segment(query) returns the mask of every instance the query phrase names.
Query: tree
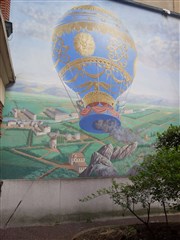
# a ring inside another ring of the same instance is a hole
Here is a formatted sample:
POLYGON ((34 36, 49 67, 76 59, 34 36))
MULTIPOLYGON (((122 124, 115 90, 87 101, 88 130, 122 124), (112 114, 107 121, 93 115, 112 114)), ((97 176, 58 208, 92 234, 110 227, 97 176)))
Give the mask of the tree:
POLYGON ((157 137, 158 137, 156 144, 156 149, 158 150, 164 148, 164 147, 168 149, 175 147, 176 149, 177 150, 180 145, 180 126, 176 126, 170 125, 168 129, 162 133, 157 133, 157 137))
POLYGON ((166 219, 166 222, 168 222, 166 206, 172 206, 178 208, 179 204, 180 194, 180 151, 174 148, 170 149, 163 148, 157 151, 156 154, 148 156, 141 165, 141 167, 137 175, 130 178, 133 184, 134 185, 138 185, 149 190, 151 196, 154 202, 156 201, 160 203, 163 207, 166 219))
POLYGON ((112 200, 115 204, 121 206, 124 210, 128 210, 138 219, 146 226, 149 231, 153 234, 149 226, 151 204, 153 203, 153 199, 151 198, 149 190, 144 188, 145 189, 138 189, 142 186, 138 185, 130 184, 119 184, 114 180, 113 179, 112 184, 109 188, 106 188, 100 189, 95 193, 93 193, 80 200, 81 202, 85 202, 93 199, 107 194, 112 200), (135 208, 136 203, 137 204, 140 203, 142 208, 146 209, 147 213, 147 219, 142 218, 137 212, 135 208))
POLYGON ((156 153, 152 155, 147 156, 144 161, 139 167, 136 175, 131 177, 130 176, 131 183, 126 185, 118 184, 114 180, 111 187, 98 190, 96 194, 93 194, 81 200, 82 201, 86 201, 103 195, 108 194, 115 204, 127 209, 141 221, 150 231, 149 224, 149 220, 151 208, 152 203, 157 202, 161 204, 163 208, 167 224, 168 224, 167 209, 166 211, 167 206, 171 207, 172 205, 178 209, 179 206, 180 192, 180 127, 175 127, 171 125, 168 130, 161 134, 158 134, 158 138, 156 144, 156 153), (145 220, 140 217, 134 207, 138 202, 147 212, 147 219, 145 220))

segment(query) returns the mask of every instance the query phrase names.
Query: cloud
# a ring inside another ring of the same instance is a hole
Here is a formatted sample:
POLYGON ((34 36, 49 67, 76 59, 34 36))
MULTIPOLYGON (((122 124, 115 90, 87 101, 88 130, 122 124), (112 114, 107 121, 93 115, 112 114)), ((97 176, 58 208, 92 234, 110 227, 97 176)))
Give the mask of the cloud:
POLYGON ((147 41, 145 45, 144 42, 140 40, 137 43, 137 49, 139 60, 149 66, 155 68, 160 68, 173 69, 178 71, 179 67, 179 42, 177 41, 169 41, 168 39, 164 40, 158 36, 154 36, 147 41))
POLYGON ((77 5, 81 5, 81 3, 86 1, 71 1, 67 2, 63 1, 51 1, 42 3, 34 2, 24 3, 22 2, 18 4, 19 3, 14 3, 12 6, 12 12, 15 14, 13 22, 14 26, 14 32, 26 37, 31 36, 31 37, 43 40, 49 40, 52 34, 53 29, 57 22, 59 18, 63 16, 63 14, 71 8, 77 5), (18 17, 16 16, 19 15, 18 17))

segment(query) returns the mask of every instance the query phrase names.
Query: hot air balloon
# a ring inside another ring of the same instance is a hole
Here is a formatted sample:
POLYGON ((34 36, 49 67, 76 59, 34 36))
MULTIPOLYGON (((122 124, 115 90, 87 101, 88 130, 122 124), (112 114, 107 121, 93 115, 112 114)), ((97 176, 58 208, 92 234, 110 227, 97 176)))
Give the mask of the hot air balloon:
POLYGON ((96 5, 83 5, 71 9, 60 19, 54 29, 52 40, 52 56, 54 64, 60 78, 63 82, 66 85, 78 94, 82 100, 84 106, 80 113, 80 118, 79 125, 83 130, 94 133, 102 133, 102 130, 96 129, 95 122, 102 120, 113 120, 117 125, 121 125, 120 121, 119 114, 115 109, 115 104, 116 100, 132 83, 134 76, 134 67, 137 54, 133 40, 119 19, 116 15, 96 5))

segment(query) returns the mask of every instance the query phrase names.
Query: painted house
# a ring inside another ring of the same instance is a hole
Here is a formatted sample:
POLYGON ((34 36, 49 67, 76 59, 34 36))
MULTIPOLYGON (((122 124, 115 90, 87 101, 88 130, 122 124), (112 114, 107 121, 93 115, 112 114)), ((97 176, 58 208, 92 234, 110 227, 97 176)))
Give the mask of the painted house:
POLYGON ((81 136, 82 135, 78 132, 74 134, 73 138, 76 140, 80 140, 81 136))
POLYGON ((87 166, 86 162, 76 162, 78 163, 74 163, 74 170, 80 174, 81 173, 87 168, 87 166))
POLYGON ((15 120, 9 120, 7 123, 8 128, 9 127, 16 126, 17 125, 17 121, 15 120))
POLYGON ((57 147, 57 137, 55 136, 51 138, 49 142, 49 145, 51 149, 56 149, 57 147))
POLYGON ((80 174, 82 172, 87 168, 87 165, 85 161, 85 157, 83 153, 79 152, 74 152, 76 153, 71 154, 69 158, 69 163, 74 166, 74 170, 78 173, 80 174))
POLYGON ((76 153, 72 153, 69 158, 69 162, 72 166, 74 163, 85 162, 85 158, 83 153, 79 152, 74 152, 76 153))
POLYGON ((67 119, 70 118, 70 114, 66 112, 59 108, 54 109, 52 108, 47 108, 45 112, 46 115, 51 118, 55 120, 56 121, 62 121, 67 119))
POLYGON ((65 137, 67 141, 71 141, 72 139, 72 134, 71 133, 67 133, 65 136, 65 137))
POLYGON ((55 111, 55 119, 54 117, 55 121, 59 121, 67 119, 71 116, 70 115, 64 111, 60 109, 56 108, 55 111))
POLYGON ((26 109, 24 109, 23 108, 22 113, 24 113, 25 117, 26 116, 31 120, 36 120, 36 115, 30 111, 26 109))
POLYGON ((124 109, 124 114, 130 114, 134 112, 133 109, 124 109))
POLYGON ((16 118, 18 117, 19 110, 15 108, 13 108, 12 111, 13 116, 16 118))
POLYGON ((77 112, 73 112, 69 115, 73 118, 79 118, 79 116, 77 112))
POLYGON ((34 126, 33 124, 33 130, 36 136, 39 136, 46 135, 51 132, 51 127, 50 126, 38 125, 36 122, 34 126))

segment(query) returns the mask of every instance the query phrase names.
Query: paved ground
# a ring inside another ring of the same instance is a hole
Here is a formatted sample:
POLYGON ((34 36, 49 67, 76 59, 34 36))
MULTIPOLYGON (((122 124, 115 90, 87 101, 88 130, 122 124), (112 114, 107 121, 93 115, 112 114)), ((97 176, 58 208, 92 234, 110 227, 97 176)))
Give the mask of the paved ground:
MULTIPOLYGON (((99 226, 108 225, 125 225, 139 223, 138 219, 132 218, 121 218, 112 220, 107 220, 89 223, 82 222, 70 223, 66 223, 58 225, 52 226, 31 227, 11 228, 7 228, 6 230, 0 229, 0 239, 3 240, 71 240, 74 235, 83 230, 99 226)), ((169 216, 169 221, 174 222, 179 222, 180 224, 180 214, 175 214, 177 215, 173 215, 169 216)), ((151 218, 151 221, 154 222, 164 221, 164 216, 157 216, 151 218)))

